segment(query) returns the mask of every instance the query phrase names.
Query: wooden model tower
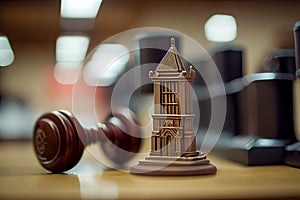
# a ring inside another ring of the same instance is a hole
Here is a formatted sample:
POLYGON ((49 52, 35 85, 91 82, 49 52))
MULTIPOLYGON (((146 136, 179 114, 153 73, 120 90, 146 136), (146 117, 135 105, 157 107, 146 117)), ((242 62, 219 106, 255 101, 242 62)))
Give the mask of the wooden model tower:
POLYGON ((145 160, 140 160, 138 164, 130 169, 130 173, 144 175, 193 175, 216 174, 216 167, 211 164, 204 154, 197 151, 194 131, 194 117, 192 101, 192 89, 191 84, 195 76, 195 71, 190 67, 189 74, 185 69, 183 62, 176 48, 174 39, 172 38, 170 48, 154 72, 150 71, 149 75, 154 84, 154 101, 153 128, 151 140, 151 150, 150 155, 145 158, 145 160))

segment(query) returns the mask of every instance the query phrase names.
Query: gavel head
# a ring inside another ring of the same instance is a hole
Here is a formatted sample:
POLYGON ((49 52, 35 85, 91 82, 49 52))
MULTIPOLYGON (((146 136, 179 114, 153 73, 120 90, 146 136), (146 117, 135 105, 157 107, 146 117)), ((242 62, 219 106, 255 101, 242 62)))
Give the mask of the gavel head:
POLYGON ((93 131, 83 128, 72 114, 67 111, 59 110, 46 113, 38 119, 34 127, 33 143, 35 152, 39 162, 46 169, 54 173, 60 173, 68 170, 74 167, 79 161, 83 153, 84 147, 90 143, 100 142, 100 146, 107 157, 113 163, 118 166, 122 166, 127 162, 139 151, 141 144, 140 132, 135 120, 132 118, 127 116, 122 112, 109 116, 104 124, 93 131))

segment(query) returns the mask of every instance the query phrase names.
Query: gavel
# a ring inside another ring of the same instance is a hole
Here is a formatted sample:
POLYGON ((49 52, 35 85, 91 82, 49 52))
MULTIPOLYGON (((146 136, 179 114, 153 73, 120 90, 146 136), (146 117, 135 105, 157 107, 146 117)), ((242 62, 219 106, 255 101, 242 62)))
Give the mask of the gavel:
POLYGON ((122 166, 125 164, 139 151, 141 144, 140 131, 135 118, 125 114, 129 112, 120 111, 110 115, 106 119, 104 123, 98 123, 97 126, 88 128, 82 126, 71 112, 64 110, 59 110, 43 114, 36 122, 34 128, 33 139, 34 149, 39 162, 44 168, 54 173, 61 173, 74 167, 78 163, 82 156, 85 146, 99 142, 101 148, 106 156, 117 166, 122 166))

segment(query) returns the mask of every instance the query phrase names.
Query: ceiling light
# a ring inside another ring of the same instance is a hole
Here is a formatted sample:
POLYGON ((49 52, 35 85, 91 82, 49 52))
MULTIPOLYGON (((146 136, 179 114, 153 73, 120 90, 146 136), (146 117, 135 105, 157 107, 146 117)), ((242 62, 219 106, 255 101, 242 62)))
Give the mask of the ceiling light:
POLYGON ((87 36, 73 35, 69 35, 67 36, 61 36, 57 39, 56 44, 56 59, 57 63, 54 68, 54 77, 59 83, 64 84, 75 84, 78 79, 78 75, 82 63, 85 58, 89 44, 89 39, 87 36))
POLYGON ((68 85, 68 84, 72 84, 76 83, 79 78, 80 67, 82 63, 78 62, 63 62, 59 63, 56 63, 55 67, 54 68, 54 77, 57 82, 68 85))
POLYGON ((84 60, 89 44, 89 38, 85 36, 71 35, 73 36, 61 36, 57 39, 56 44, 56 61, 59 62, 65 62, 63 61, 70 62, 80 62, 84 60))
POLYGON ((92 55, 91 59, 86 65, 84 71, 84 79, 89 85, 96 86, 108 86, 114 83, 119 75, 123 72, 128 62, 130 57, 128 49, 124 45, 118 44, 103 44, 98 47, 92 55))
POLYGON ((64 18, 96 18, 99 8, 101 4, 102 0, 61 0, 61 17, 64 18))
POLYGON ((8 38, 5 36, 0 36, 0 66, 7 66, 11 64, 14 60, 14 54, 9 42, 8 38))
POLYGON ((227 42, 232 41, 236 38, 237 34, 237 26, 236 21, 234 17, 230 15, 225 15, 217 14, 215 15, 214 15, 208 19, 205 25, 205 33, 206 37, 209 41, 220 42, 227 42))

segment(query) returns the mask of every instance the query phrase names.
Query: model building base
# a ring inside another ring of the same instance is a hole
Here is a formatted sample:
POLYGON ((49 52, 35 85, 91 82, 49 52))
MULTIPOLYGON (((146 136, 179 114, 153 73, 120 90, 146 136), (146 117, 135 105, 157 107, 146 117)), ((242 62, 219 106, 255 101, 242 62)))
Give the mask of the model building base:
POLYGON ((144 159, 139 161, 138 164, 130 168, 130 173, 138 175, 151 175, 174 176, 179 176, 202 175, 206 175, 215 174, 217 170, 215 166, 208 160, 204 154, 200 154, 200 155, 192 157, 182 157, 160 156, 149 156, 144 159))

